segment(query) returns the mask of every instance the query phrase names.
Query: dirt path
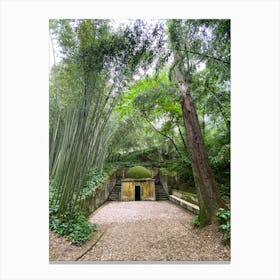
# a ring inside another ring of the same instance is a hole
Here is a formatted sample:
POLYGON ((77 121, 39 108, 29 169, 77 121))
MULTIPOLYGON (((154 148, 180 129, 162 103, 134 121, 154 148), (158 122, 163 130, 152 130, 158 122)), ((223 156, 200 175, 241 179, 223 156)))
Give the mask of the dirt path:
MULTIPOLYGON (((195 217, 192 214, 168 201, 137 201, 135 202, 108 202, 101 207, 90 216, 89 220, 96 223, 100 226, 98 231, 95 236, 94 240, 90 240, 80 251, 75 253, 75 249, 72 250, 73 260, 78 258, 82 261, 221 261, 230 261, 230 248, 220 245, 221 233, 217 231, 216 226, 208 226, 201 230, 195 229, 190 225, 190 221, 195 217), (88 249, 93 245, 92 249, 88 249), (83 253, 88 250, 86 254, 83 253)), ((65 247, 66 258, 61 255, 56 259, 70 260, 71 256, 65 247)))

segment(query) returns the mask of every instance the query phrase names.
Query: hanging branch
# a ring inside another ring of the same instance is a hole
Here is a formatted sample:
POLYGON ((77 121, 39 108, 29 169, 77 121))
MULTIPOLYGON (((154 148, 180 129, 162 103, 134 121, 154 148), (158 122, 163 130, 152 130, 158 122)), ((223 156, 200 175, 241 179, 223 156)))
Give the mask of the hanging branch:
POLYGON ((155 127, 150 121, 146 115, 145 112, 141 111, 143 112, 141 112, 145 120, 150 124, 153 129, 161 135, 170 140, 179 156, 181 157, 182 156, 178 148, 173 139, 169 136, 165 134, 155 127))

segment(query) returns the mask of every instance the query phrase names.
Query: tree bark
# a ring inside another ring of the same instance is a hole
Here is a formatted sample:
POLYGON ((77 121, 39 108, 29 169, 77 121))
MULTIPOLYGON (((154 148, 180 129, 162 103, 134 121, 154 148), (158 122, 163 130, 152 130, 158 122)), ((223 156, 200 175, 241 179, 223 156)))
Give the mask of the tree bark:
POLYGON ((195 184, 197 192, 199 205, 200 209, 198 219, 201 226, 204 226, 215 221, 215 215, 217 210, 221 207, 225 207, 216 185, 212 171, 210 167, 208 157, 205 148, 203 139, 199 125, 197 114, 190 94, 188 82, 188 77, 184 77, 184 67, 182 63, 180 64, 179 57, 174 51, 175 68, 174 68, 177 80, 180 90, 182 98, 182 105, 183 117, 188 145, 191 158, 191 162, 195 184))

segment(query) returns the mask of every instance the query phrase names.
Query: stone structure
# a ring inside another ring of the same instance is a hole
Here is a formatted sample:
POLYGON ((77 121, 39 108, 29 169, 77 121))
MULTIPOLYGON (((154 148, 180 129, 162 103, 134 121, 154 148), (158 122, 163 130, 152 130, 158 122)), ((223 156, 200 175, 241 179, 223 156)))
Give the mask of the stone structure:
POLYGON ((83 201, 82 206, 82 210, 87 216, 89 215, 98 208, 107 200, 109 195, 114 187, 116 183, 116 170, 111 170, 111 171, 107 178, 97 186, 94 187, 94 191, 90 197, 88 197, 83 201))
POLYGON ((147 200, 156 200, 155 189, 155 180, 150 178, 147 178, 137 179, 128 178, 126 179, 121 180, 121 200, 124 201, 147 200))

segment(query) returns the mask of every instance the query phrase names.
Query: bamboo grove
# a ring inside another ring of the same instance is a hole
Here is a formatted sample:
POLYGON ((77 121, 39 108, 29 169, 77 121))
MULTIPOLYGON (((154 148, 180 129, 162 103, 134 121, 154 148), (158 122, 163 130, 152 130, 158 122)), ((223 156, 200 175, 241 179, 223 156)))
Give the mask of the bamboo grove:
MULTIPOLYGON (((88 173, 92 167, 101 172, 107 155, 109 142, 118 126, 111 114, 120 92, 124 88, 126 83, 136 72, 141 65, 141 61, 153 58, 153 50, 149 49, 153 40, 144 37, 152 36, 151 33, 144 36, 135 29, 138 25, 125 28, 127 29, 113 31, 108 20, 50 20, 50 35, 52 45, 58 44, 63 57, 61 63, 53 65, 50 77, 50 120, 49 143, 49 167, 50 181, 56 190, 55 195, 50 203, 58 206, 57 212, 62 213, 68 212, 70 217, 75 208, 79 205, 81 191, 86 181, 88 173)), ((145 68, 150 64, 145 62, 145 68)))

